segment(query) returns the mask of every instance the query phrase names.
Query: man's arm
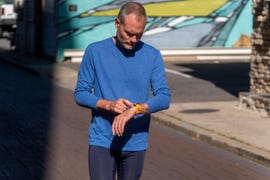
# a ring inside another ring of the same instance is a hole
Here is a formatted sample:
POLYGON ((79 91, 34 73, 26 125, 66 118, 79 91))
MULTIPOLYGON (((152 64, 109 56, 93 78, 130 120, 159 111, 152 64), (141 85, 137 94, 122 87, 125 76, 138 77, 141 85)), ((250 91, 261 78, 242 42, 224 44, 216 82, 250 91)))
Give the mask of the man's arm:
POLYGON ((171 96, 169 88, 167 84, 165 69, 161 54, 159 53, 156 57, 153 68, 151 78, 151 85, 153 96, 147 100, 146 104, 147 103, 149 107, 149 113, 153 113, 161 110, 168 109, 170 104, 171 99, 170 98, 171 96))
POLYGON ((85 51, 80 67, 78 74, 78 77, 74 93, 75 102, 79 105, 85 107, 93 109, 97 108, 96 107, 97 102, 100 98, 94 95, 92 91, 95 79, 95 70, 93 62, 91 50, 90 46, 88 46, 85 51))

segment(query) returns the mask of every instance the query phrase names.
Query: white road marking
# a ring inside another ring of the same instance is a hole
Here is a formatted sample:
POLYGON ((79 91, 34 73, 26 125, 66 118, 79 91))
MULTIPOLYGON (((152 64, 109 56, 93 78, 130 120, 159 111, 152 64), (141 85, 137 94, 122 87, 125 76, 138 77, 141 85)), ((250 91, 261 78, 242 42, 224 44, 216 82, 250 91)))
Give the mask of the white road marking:
POLYGON ((192 76, 179 72, 171 69, 165 68, 165 71, 172 74, 181 76, 187 78, 192 78, 192 76))

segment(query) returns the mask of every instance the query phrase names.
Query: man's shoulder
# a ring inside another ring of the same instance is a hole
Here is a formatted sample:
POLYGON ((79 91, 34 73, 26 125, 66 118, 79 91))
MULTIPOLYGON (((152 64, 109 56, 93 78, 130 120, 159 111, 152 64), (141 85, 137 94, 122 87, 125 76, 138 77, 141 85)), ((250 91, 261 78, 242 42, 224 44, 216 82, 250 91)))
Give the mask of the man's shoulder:
POLYGON ((102 40, 94 42, 93 42, 88 45, 88 48, 98 48, 102 46, 104 49, 104 46, 106 46, 110 45, 111 41, 112 41, 111 38, 107 38, 102 40))
POLYGON ((153 46, 147 43, 143 42, 141 42, 142 44, 142 46, 145 52, 146 50, 147 53, 151 53, 149 52, 156 54, 156 53, 160 53, 160 50, 153 46))

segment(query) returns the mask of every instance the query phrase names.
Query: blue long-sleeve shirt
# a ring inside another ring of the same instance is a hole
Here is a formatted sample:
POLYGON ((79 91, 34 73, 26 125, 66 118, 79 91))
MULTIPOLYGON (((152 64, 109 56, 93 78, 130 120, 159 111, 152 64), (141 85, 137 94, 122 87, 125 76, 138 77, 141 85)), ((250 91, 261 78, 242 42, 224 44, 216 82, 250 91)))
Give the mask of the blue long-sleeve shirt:
POLYGON ((133 50, 128 50, 122 49, 116 46, 111 37, 102 41, 91 44, 86 48, 79 71, 77 84, 75 90, 75 100, 77 104, 92 109, 92 121, 89 130, 89 144, 117 150, 131 151, 144 150, 148 148, 148 132, 150 121, 150 113, 168 108, 170 103, 170 93, 167 85, 162 57, 158 50, 142 42, 138 42, 136 46, 133 50), (111 125, 115 114, 108 112, 101 112, 96 109, 96 104, 99 99, 116 100, 120 98, 124 98, 134 103, 147 103, 149 107, 149 114, 143 115, 137 115, 126 124, 124 134, 121 138, 113 135, 111 125), (151 89, 152 95, 149 94, 151 89))

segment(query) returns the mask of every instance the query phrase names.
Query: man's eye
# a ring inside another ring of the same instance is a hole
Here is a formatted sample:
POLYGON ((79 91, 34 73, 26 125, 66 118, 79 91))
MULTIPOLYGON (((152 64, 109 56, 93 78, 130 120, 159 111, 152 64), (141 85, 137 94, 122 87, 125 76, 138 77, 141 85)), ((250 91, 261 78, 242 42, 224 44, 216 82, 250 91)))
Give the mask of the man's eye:
POLYGON ((129 36, 133 36, 133 34, 127 32, 128 37, 129 36))

